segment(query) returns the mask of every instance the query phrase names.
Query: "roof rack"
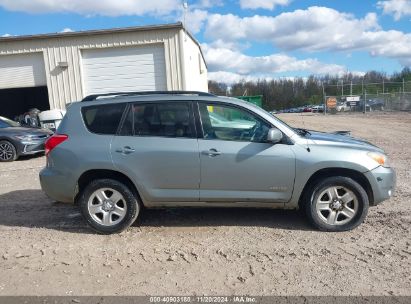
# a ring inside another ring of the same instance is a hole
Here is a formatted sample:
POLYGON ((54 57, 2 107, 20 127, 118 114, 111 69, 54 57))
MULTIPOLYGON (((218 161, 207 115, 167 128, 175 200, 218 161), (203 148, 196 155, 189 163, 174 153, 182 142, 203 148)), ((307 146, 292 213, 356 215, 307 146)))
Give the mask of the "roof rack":
POLYGON ((136 96, 147 95, 193 95, 211 97, 215 97, 215 95, 209 93, 197 91, 141 91, 139 92, 118 92, 99 94, 90 95, 86 97, 82 100, 82 102, 93 101, 97 100, 100 97, 109 97, 111 96, 116 97, 133 96, 138 95, 136 96))

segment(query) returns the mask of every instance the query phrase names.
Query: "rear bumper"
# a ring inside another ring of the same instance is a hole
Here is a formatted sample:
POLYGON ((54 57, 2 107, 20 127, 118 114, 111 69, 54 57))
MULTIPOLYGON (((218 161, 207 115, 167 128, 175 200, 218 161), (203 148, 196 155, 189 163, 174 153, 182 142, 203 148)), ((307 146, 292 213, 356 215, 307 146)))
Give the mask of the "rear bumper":
POLYGON ((365 177, 366 176, 371 186, 373 193, 373 200, 372 205, 376 205, 392 197, 394 193, 396 186, 396 174, 393 168, 387 168, 380 166, 375 169, 365 173, 365 177))
POLYGON ((74 203, 75 182, 73 186, 70 182, 67 175, 64 175, 55 170, 51 168, 46 167, 40 171, 39 176, 41 187, 44 192, 52 199, 60 202, 69 203, 74 203))

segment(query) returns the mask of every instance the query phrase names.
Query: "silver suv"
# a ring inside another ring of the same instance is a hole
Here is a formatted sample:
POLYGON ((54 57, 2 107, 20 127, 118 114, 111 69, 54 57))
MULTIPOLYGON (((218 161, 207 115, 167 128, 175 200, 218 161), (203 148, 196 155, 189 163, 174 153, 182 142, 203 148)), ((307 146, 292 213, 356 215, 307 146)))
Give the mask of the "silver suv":
POLYGON ((47 165, 40 173, 41 188, 52 198, 58 201, 78 204, 85 219, 97 232, 107 234, 119 232, 130 226, 137 218, 142 208, 195 207, 246 207, 302 209, 312 224, 319 229, 327 231, 344 231, 354 228, 363 222, 370 205, 375 205, 391 197, 395 187, 395 173, 388 163, 386 155, 381 149, 367 142, 342 134, 332 134, 293 128, 260 108, 236 99, 221 97, 199 92, 148 92, 144 93, 122 93, 90 96, 81 102, 71 104, 56 134, 46 142, 47 165))

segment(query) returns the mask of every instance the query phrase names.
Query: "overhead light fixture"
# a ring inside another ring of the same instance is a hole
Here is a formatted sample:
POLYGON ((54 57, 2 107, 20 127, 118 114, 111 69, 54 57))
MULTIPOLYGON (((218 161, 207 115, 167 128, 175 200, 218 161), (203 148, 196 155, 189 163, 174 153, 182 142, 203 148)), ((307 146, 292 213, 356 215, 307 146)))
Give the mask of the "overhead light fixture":
POLYGON ((58 62, 58 67, 64 69, 68 68, 68 62, 64 61, 62 62, 58 62))

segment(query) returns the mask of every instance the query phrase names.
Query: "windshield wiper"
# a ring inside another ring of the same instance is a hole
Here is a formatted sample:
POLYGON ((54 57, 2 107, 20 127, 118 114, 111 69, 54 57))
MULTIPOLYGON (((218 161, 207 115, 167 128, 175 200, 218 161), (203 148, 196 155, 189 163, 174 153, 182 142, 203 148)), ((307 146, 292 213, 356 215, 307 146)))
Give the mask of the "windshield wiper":
POLYGON ((294 128, 295 131, 302 135, 306 135, 307 134, 311 135, 311 134, 307 129, 301 128, 294 128))

